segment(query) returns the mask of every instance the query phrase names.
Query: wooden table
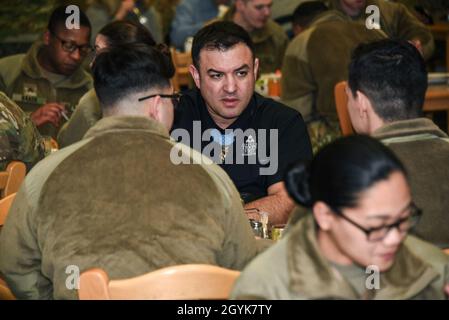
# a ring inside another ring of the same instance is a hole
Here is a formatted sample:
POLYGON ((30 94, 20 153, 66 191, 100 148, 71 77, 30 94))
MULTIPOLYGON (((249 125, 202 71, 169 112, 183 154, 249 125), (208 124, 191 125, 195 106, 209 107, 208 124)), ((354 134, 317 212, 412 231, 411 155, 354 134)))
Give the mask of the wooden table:
POLYGON ((447 127, 448 125, 447 131, 449 134, 449 85, 429 85, 427 90, 424 104, 423 108, 424 112, 443 111, 447 111, 447 127))
POLYGON ((449 23, 439 23, 437 24, 428 26, 433 35, 436 40, 445 40, 446 44, 446 69, 448 73, 449 71, 449 23))

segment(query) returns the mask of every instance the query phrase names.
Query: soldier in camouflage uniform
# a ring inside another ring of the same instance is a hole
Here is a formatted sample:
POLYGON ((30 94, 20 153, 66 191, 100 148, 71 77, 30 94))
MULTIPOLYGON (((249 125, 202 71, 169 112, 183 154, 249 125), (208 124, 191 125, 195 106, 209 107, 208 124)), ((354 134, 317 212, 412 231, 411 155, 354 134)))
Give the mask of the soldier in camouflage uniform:
POLYGON ((48 29, 44 34, 43 39, 36 42, 26 54, 20 54, 7 57, 0 60, 0 91, 4 92, 25 111, 30 114, 31 119, 38 128, 41 134, 55 138, 60 125, 70 116, 71 110, 77 103, 80 97, 92 87, 91 77, 82 69, 81 65, 85 57, 92 49, 89 43, 90 31, 90 24, 86 16, 80 12, 78 29, 70 29, 65 24, 69 15, 65 13, 65 6, 56 8, 49 20, 48 29))
POLYGON ((38 161, 42 159, 45 155, 45 150, 42 138, 34 125, 28 116, 12 101, 7 97, 4 93, 0 92, 0 170, 5 170, 9 162, 16 160, 24 162, 28 171, 38 161))

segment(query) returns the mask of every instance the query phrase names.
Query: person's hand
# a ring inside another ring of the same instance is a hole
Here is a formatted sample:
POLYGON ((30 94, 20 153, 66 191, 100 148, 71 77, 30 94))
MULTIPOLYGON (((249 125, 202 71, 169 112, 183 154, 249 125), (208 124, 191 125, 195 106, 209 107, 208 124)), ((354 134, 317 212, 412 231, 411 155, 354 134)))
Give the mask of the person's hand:
POLYGON ((449 299, 449 285, 448 283, 445 287, 446 299, 449 299))
POLYGON ((52 123, 55 127, 59 127, 61 118, 61 113, 66 111, 64 105, 57 103, 47 103, 35 111, 30 115, 31 119, 36 126, 40 126, 46 123, 52 123))
POLYGON ((416 47, 421 54, 422 56, 423 54, 423 50, 421 42, 419 39, 413 39, 408 41, 410 42, 410 43, 416 47))
POLYGON ((115 19, 118 20, 122 20, 128 13, 132 11, 135 5, 135 1, 133 0, 122 0, 120 6, 115 15, 115 19))

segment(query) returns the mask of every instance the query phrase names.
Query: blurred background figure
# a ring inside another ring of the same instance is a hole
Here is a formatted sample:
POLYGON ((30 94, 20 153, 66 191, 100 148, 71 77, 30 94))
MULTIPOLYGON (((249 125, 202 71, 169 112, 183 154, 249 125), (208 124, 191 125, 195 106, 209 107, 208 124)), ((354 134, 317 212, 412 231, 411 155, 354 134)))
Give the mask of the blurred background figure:
POLYGON ((96 36, 99 30, 108 23, 115 20, 129 20, 140 23, 149 29, 155 40, 159 43, 163 41, 163 37, 162 22, 160 14, 155 8, 154 4, 154 0, 91 0, 86 13, 92 24, 92 40, 96 36))
POLYGON ((380 0, 327 0, 328 7, 342 12, 353 20, 365 25, 366 20, 372 13, 366 13, 366 8, 371 5, 376 6, 379 10, 380 17, 378 22, 382 31, 386 33, 390 38, 411 41, 420 51, 426 60, 432 56, 434 49, 434 42, 433 37, 429 29, 418 20, 403 4, 380 0))
POLYGON ((289 38, 293 38, 294 34, 292 28, 292 20, 293 16, 292 15, 296 7, 301 3, 308 0, 273 0, 272 6, 271 8, 272 14, 271 16, 274 21, 283 27, 289 38))
POLYGON ((255 54, 259 61, 260 74, 268 73, 272 73, 281 68, 283 59, 288 43, 288 38, 281 26, 280 26, 271 19, 271 12, 272 0, 236 0, 235 3, 225 15, 223 19, 227 21, 231 21, 239 25, 248 32, 254 45, 255 50, 255 54))
POLYGON ((171 44, 179 50, 184 51, 186 41, 189 37, 193 37, 197 31, 205 25, 209 21, 220 17, 224 13, 220 10, 221 6, 228 6, 231 0, 182 0, 177 7, 174 19, 172 23, 170 38, 171 44))
POLYGON ((334 87, 340 81, 347 79, 348 67, 352 51, 358 44, 386 38, 386 36, 382 31, 374 29, 367 29, 364 24, 352 21, 340 12, 333 10, 327 10, 326 6, 320 1, 309 1, 301 3, 294 12, 293 19, 293 29, 297 34, 288 46, 283 63, 281 85, 281 100, 287 105, 299 111, 306 120, 314 152, 341 135, 337 117, 334 94, 334 87))

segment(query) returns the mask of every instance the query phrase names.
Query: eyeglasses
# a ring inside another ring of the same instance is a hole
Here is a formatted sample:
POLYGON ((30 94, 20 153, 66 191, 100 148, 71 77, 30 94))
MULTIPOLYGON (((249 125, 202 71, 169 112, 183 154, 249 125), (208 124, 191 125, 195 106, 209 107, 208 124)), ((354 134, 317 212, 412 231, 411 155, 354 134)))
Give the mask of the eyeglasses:
POLYGON ((413 203, 409 206, 410 213, 407 217, 400 219, 393 224, 372 228, 367 229, 363 227, 351 219, 344 215, 341 211, 335 209, 331 209, 335 212, 342 218, 350 223, 365 233, 368 241, 373 242, 380 241, 384 239, 390 231, 394 228, 398 229, 398 232, 405 233, 416 226, 422 214, 422 210, 413 203))
POLYGON ((142 97, 138 99, 139 102, 144 100, 153 98, 157 96, 159 96, 162 98, 170 98, 172 101, 173 107, 175 108, 178 106, 180 98, 181 98, 182 94, 180 93, 175 93, 171 94, 155 94, 147 96, 142 97))
POLYGON ((77 49, 78 49, 81 56, 85 56, 92 52, 93 48, 89 45, 88 44, 82 45, 77 45, 75 42, 71 41, 67 41, 62 39, 52 31, 50 31, 51 34, 61 42, 62 49, 66 52, 72 53, 77 49))

